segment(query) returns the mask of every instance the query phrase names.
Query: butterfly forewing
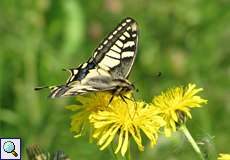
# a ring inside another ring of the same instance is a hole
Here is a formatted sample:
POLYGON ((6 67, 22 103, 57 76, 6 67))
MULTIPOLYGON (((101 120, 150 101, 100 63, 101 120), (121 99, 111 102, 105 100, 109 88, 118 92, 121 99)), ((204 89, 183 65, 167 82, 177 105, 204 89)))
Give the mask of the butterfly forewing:
POLYGON ((93 56, 95 60, 96 63, 98 63, 98 66, 104 69, 109 71, 112 75, 113 77, 118 78, 127 78, 129 74, 135 59, 137 46, 138 38, 138 28, 137 24, 134 20, 130 18, 126 18, 116 27, 114 31, 113 31, 106 37, 95 51, 93 56))

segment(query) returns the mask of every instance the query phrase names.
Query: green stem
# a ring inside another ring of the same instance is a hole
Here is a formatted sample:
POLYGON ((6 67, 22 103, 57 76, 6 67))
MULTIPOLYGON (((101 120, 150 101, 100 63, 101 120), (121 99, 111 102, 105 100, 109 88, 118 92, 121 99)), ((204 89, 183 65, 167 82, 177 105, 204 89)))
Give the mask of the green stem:
POLYGON ((200 157, 202 160, 206 160, 205 159, 203 156, 201 151, 200 150, 200 149, 197 144, 194 140, 187 128, 185 124, 182 124, 180 127, 180 129, 186 137, 187 139, 190 143, 195 151, 200 157))
POLYGON ((112 143, 109 148, 111 154, 114 160, 119 160, 119 159, 115 153, 114 154, 114 149, 112 143))
POLYGON ((126 157, 125 155, 126 159, 127 160, 131 160, 131 145, 129 141, 129 143, 128 146, 129 144, 128 149, 126 153, 126 157))

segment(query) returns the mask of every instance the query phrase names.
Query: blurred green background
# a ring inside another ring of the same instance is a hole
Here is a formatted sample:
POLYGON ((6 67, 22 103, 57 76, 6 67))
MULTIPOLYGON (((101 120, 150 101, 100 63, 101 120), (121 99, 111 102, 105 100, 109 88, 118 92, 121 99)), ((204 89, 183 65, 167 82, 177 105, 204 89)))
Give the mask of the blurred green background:
MULTIPOLYGON (((138 22, 140 29, 139 47, 137 56, 130 79, 139 90, 137 97, 150 101, 153 96, 170 87, 186 84, 190 82, 204 88, 203 97, 209 100, 205 108, 193 110, 193 119, 188 122, 188 127, 194 137, 209 156, 209 159, 215 159, 216 153, 222 152, 230 153, 230 45, 230 0, 148 0, 143 1, 139 0, 97 0, 93 1, 61 0, 0 0, 0 119, 0 137, 21 137, 23 142, 23 154, 25 159, 25 147, 31 144, 37 144, 52 152, 58 149, 62 149, 73 159, 85 160, 90 159, 113 159, 108 150, 99 151, 95 143, 89 143, 87 135, 76 139, 69 130, 71 112, 64 109, 64 105, 73 103, 74 98, 47 99, 48 91, 36 92, 32 89, 36 86, 47 84, 60 84, 67 79, 68 73, 62 72, 61 69, 75 66, 87 60, 102 39, 126 16, 130 16, 138 22), (160 77, 155 76, 159 71, 164 74, 160 77)), ((198 159, 188 142, 177 132, 171 139, 160 137, 158 145, 152 150, 146 143, 145 151, 140 154, 135 151, 135 159, 178 160, 191 159, 198 159)))

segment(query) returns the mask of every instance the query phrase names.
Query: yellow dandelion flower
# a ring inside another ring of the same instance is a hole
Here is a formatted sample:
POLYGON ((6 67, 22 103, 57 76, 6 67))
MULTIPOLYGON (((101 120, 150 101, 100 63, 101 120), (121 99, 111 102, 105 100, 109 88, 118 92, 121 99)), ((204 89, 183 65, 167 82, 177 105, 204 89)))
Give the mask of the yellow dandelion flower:
POLYGON ((223 153, 219 154, 218 160, 230 160, 230 154, 221 154, 223 153))
POLYGON ((164 125, 164 122, 162 118, 159 114, 160 113, 158 109, 154 110, 151 110, 149 105, 143 102, 135 102, 126 98, 125 101, 118 97, 117 99, 112 101, 112 102, 106 110, 95 112, 91 114, 89 118, 94 127, 93 138, 97 139, 98 144, 102 150, 109 146, 113 140, 117 140, 117 145, 115 153, 121 152, 122 156, 124 156, 128 148, 129 144, 129 139, 132 137, 138 146, 139 149, 142 150, 144 149, 142 142, 141 132, 143 132, 150 141, 152 146, 156 143, 158 136, 158 132, 160 127, 164 125))
POLYGON ((154 106, 160 109, 161 110, 163 119, 167 122, 164 128, 165 132, 165 134, 167 137, 171 136, 171 133, 175 131, 178 124, 182 123, 185 119, 186 118, 192 118, 190 111, 191 108, 197 107, 201 107, 201 104, 203 104, 207 103, 207 100, 203 99, 199 96, 195 95, 199 92, 203 90, 202 88, 196 88, 196 84, 188 84, 188 86, 183 88, 184 87, 178 87, 171 89, 154 98, 153 101, 154 106))
POLYGON ((66 106, 65 108, 72 111, 76 112, 71 118, 71 128, 70 130, 75 133, 76 133, 75 137, 77 137, 81 136, 82 132, 89 122, 88 118, 91 113, 96 112, 99 110, 103 110, 107 107, 112 96, 110 93, 106 92, 98 92, 96 93, 92 93, 87 95, 79 96, 76 97, 76 100, 80 102, 80 104, 66 106))

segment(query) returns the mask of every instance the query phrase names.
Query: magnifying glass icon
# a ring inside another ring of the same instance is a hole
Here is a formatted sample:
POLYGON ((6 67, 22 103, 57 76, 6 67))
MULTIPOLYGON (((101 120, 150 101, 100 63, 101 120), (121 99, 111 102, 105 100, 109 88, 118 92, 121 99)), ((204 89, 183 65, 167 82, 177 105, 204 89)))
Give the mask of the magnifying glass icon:
POLYGON ((13 154, 13 156, 17 157, 18 155, 15 150, 15 146, 13 142, 12 141, 8 141, 3 144, 3 149, 5 152, 13 154))

